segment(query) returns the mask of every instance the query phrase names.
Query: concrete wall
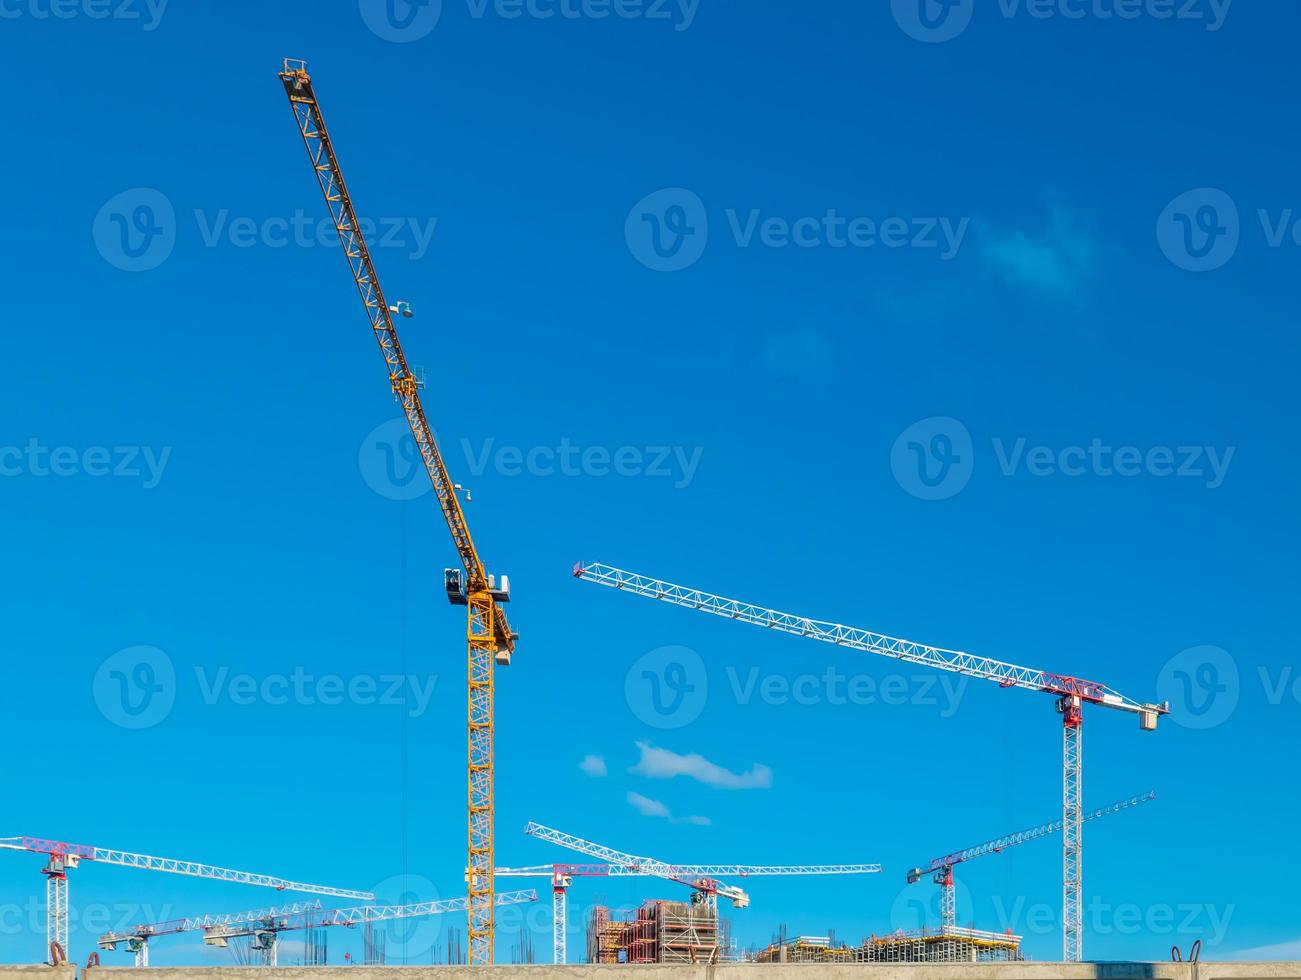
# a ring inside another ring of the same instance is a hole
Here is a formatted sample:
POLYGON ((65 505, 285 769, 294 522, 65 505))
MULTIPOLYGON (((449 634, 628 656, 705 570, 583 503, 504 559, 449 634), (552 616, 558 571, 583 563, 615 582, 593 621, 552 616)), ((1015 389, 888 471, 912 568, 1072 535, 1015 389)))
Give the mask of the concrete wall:
POLYGON ((70 965, 57 967, 43 966, 10 966, 0 965, 0 980, 76 980, 76 967, 70 965))
MULTIPOLYGON (((676 966, 497 966, 490 969, 493 980, 1301 980, 1301 962, 1232 963, 1218 964, 1131 963, 1067 964, 1026 962, 973 964, 731 965, 682 967, 676 966)), ((250 980, 250 970, 256 970, 256 980, 483 980, 486 968, 448 967, 351 967, 291 968, 233 967, 219 968, 166 968, 102 967, 83 970, 81 980, 250 980)), ((9 976, 0 968, 0 980, 74 980, 49 969, 34 968, 9 976)))

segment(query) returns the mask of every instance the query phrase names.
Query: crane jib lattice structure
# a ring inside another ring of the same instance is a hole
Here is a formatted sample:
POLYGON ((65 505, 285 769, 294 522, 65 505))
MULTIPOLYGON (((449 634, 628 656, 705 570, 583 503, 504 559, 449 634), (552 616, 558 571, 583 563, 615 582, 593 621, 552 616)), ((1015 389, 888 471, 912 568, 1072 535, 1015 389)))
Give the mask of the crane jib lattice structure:
MULTIPOLYGON (((322 927, 352 927, 402 919, 421 918, 468 910, 470 900, 466 897, 400 905, 369 905, 321 911, 319 902, 224 915, 191 917, 153 924, 139 925, 125 931, 105 933, 97 941, 101 949, 115 949, 122 943, 136 956, 136 966, 148 966, 148 941, 162 936, 202 931, 205 944, 225 947, 231 939, 251 937, 255 940, 254 948, 263 953, 267 965, 275 965, 278 933, 322 927)), ((494 903, 496 907, 536 902, 538 898, 536 891, 529 889, 494 895, 494 903)))
POLYGON ((493 875, 495 860, 494 665, 509 665, 517 638, 501 606, 511 597, 505 576, 498 584, 479 555, 457 494, 458 488, 449 475, 419 395, 421 383, 406 361, 394 319, 396 313, 411 314, 406 304, 391 306, 385 297, 349 193, 304 60, 286 59, 280 77, 376 340, 385 362, 393 395, 401 405, 463 567, 445 571, 445 585, 450 602, 467 607, 468 683, 468 878, 470 964, 491 964, 494 957, 493 875))
POLYGON ((0 838, 0 848, 46 855, 48 859, 42 873, 46 879, 47 903, 47 948, 52 962, 67 955, 69 938, 69 899, 68 872, 84 861, 201 878, 314 894, 370 900, 375 896, 369 892, 315 885, 257 873, 230 869, 200 862, 152 856, 120 850, 32 837, 0 838))
POLYGON ((809 618, 705 592, 598 563, 574 566, 574 576, 581 580, 703 612, 855 650, 992 681, 1005 688, 1017 688, 1053 695, 1063 722, 1063 960, 1076 963, 1082 959, 1082 726, 1084 705, 1104 707, 1138 715, 1142 731, 1155 731, 1160 716, 1169 712, 1168 704, 1145 704, 1117 692, 1102 683, 892 637, 877 632, 809 618))
POLYGON ((633 876, 654 877, 683 884, 695 890, 700 899, 716 910, 717 896, 728 898, 737 909, 749 905, 749 897, 742 889, 719 882, 718 877, 752 877, 876 874, 882 870, 880 864, 762 865, 725 864, 669 864, 652 858, 636 856, 532 822, 526 828, 525 834, 606 862, 598 864, 559 864, 498 870, 499 875, 511 877, 551 877, 553 890, 553 963, 566 963, 567 911, 567 891, 575 877, 633 876))
MULTIPOLYGON (((957 926, 956 893, 953 871, 957 865, 994 854, 1055 834, 1063 828, 1063 819, 1058 819, 1039 826, 1015 832, 931 860, 925 868, 913 868, 907 874, 908 884, 914 884, 927 874, 931 874, 935 883, 941 886, 941 926, 952 927, 957 926)), ((1156 799, 1154 790, 1144 794, 1116 802, 1084 814, 1081 822, 1087 822, 1127 810, 1156 799)))
MULTIPOLYGON (((567 963, 567 893, 575 877, 662 877, 633 865, 600 863, 592 864, 561 863, 523 867, 496 868, 496 877, 547 878, 551 880, 553 893, 553 963, 559 965, 567 963)), ((873 874, 882 872, 880 864, 799 865, 732 865, 706 864, 702 865, 673 865, 670 869, 674 880, 696 887, 701 881, 715 876, 750 877, 873 874)))

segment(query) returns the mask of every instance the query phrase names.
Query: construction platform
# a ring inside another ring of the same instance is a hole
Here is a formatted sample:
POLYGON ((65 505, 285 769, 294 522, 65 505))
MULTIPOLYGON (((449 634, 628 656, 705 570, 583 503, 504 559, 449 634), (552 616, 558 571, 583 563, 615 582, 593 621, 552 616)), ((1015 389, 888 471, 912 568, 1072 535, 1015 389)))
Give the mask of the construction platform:
POLYGON ((923 963, 967 963, 1014 962, 1022 960, 1021 937, 1009 933, 997 933, 947 926, 933 930, 901 931, 884 936, 872 936, 859 946, 837 945, 822 937, 800 937, 771 945, 754 957, 754 962, 761 964, 799 963, 818 964, 923 963))
POLYGON ((730 947, 725 920, 720 920, 716 910, 703 902, 681 902, 654 900, 647 902, 625 917, 617 919, 607 907, 596 907, 589 916, 587 932, 587 958, 589 963, 598 965, 715 964, 730 947))

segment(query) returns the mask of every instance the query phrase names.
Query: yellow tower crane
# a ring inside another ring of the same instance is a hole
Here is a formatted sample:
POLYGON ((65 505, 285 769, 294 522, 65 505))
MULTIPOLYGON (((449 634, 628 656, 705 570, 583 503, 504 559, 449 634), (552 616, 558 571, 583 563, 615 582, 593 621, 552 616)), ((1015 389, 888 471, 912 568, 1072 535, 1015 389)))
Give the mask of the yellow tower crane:
POLYGON ((465 578, 456 568, 444 572, 449 601, 468 608, 468 914, 471 964, 492 964, 494 948, 494 664, 509 665, 516 640, 500 604, 509 600, 509 583, 504 575, 499 583, 489 574, 477 551, 457 495, 458 488, 450 478, 421 403, 418 382, 403 353, 393 315, 411 315, 407 304, 392 306, 386 301, 346 185, 304 61, 287 58, 280 76, 373 331, 387 366, 392 391, 403 409, 461 561, 465 578))

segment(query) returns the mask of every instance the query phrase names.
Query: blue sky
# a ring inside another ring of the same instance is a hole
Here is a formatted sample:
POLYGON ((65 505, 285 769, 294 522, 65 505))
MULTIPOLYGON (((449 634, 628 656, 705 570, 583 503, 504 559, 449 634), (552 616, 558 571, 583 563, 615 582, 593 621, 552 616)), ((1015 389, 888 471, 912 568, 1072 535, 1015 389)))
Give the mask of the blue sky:
MULTIPOLYGON (((872 4, 496 2, 322 4, 4 0, 0 28, 8 100, 6 320, 0 368, 0 500, 5 520, 5 826, 0 828, 400 895, 459 895, 464 857, 464 657, 461 614, 442 598, 441 570, 455 559, 430 495, 420 494, 380 362, 324 213, 276 73, 284 56, 307 58, 389 296, 415 306, 401 329, 485 557, 515 588, 516 664, 498 674, 499 864, 566 859, 521 831, 529 820, 674 862, 882 862, 875 878, 746 882, 754 904, 732 917, 739 944, 766 943, 778 928, 854 941, 937 917, 933 885, 904 886, 908 867, 1060 814, 1060 723, 1049 698, 933 674, 604 591, 571 578, 574 561, 597 560, 781 609, 1100 680, 1137 699, 1170 698, 1175 713, 1148 736, 1128 716, 1088 713, 1084 789, 1090 806, 1155 788, 1158 801, 1086 828, 1086 956, 1158 960, 1202 937, 1212 957, 1301 955, 1291 881, 1259 869, 1295 825, 1298 626, 1289 613, 1295 579, 1296 397, 1297 138, 1287 110, 1297 12, 1272 5, 1140 2, 872 4), (684 679, 698 703, 661 713, 684 679)), ((1060 847, 1044 840, 961 869, 961 921, 1023 933, 1030 956, 1059 955, 1060 847)), ((256 908, 285 895, 108 867, 82 867, 72 881, 77 961, 107 922, 256 908)), ((0 962, 40 957, 39 857, 0 853, 0 962)), ((577 884, 571 912, 676 894, 670 884, 577 884)), ((157 946, 154 962, 226 962, 225 955, 181 939, 157 946)), ((405 934, 407 960, 425 963, 457 918, 405 934)), ((546 905, 524 919, 545 959, 546 905)), ((519 919, 502 925, 499 959, 518 943, 519 919)), ((332 961, 358 942, 334 936, 332 961)))

